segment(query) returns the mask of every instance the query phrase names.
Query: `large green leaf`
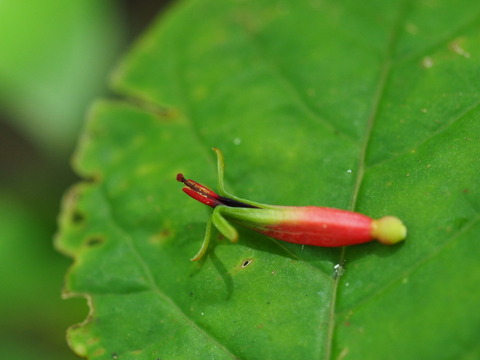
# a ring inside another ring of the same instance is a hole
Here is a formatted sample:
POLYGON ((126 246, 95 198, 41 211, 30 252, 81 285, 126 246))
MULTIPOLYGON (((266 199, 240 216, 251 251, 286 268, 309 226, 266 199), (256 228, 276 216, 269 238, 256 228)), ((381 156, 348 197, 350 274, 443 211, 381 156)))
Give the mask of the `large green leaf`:
POLYGON ((75 159, 76 171, 89 180, 75 187, 65 199, 57 247, 76 259, 67 278, 66 293, 87 295, 92 311, 85 323, 70 329, 69 338, 74 351, 91 359, 374 359, 433 359, 474 358, 480 355, 479 271, 480 197, 478 186, 480 171, 479 55, 480 5, 478 1, 371 2, 303 1, 202 1, 181 1, 144 36, 115 73, 114 89, 128 100, 97 102, 92 111, 75 159), (179 172, 215 188, 215 158, 211 146, 222 148, 226 158, 228 187, 239 196, 271 204, 331 206, 359 211, 374 217, 392 214, 404 219, 410 232, 404 245, 389 247, 375 243, 338 250, 282 243, 242 229, 238 245, 217 237, 204 260, 194 263, 188 261, 200 245, 210 210, 184 195, 174 177, 179 172), (333 277, 333 267, 344 262, 344 276, 333 277))

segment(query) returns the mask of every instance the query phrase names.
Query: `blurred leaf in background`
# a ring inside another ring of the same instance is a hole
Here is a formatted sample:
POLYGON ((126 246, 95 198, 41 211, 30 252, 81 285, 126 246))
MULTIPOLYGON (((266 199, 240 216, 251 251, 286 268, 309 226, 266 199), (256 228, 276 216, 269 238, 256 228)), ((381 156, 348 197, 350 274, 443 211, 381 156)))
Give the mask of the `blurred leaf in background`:
POLYGON ((68 162, 75 139, 91 100, 105 93, 109 72, 127 40, 149 21, 161 4, 151 4, 147 1, 101 1, 91 0, 69 1, 46 0, 42 1, 24 1, 2 0, 0 4, 0 281, 2 288, 0 295, 0 358, 5 359, 77 359, 68 348, 65 338, 66 327, 85 318, 87 310, 84 300, 62 301, 60 295, 65 271, 70 261, 52 250, 52 238, 56 228, 56 219, 61 195, 75 179, 68 162))
POLYGON ((47 222, 13 196, 1 192, 0 197, 0 281, 2 288, 0 295, 0 350, 4 359, 58 359, 73 358, 67 351, 63 334, 65 328, 71 320, 78 321, 85 315, 85 305, 81 302, 64 302, 57 294, 63 278, 62 273, 68 263, 54 254, 49 246, 52 234, 52 224, 47 222))
POLYGON ((87 103, 104 88, 106 71, 117 54, 122 36, 122 32, 114 2, 89 0, 75 1, 21 1, 5 0, 0 3, 0 42, 2 53, 0 60, 0 103, 9 112, 12 123, 44 150, 52 154, 64 154, 70 147, 77 133, 87 103))
POLYGON ((386 1, 190 0, 180 2, 150 28, 123 61, 116 74, 113 89, 127 100, 99 101, 90 114, 76 154, 75 169, 86 180, 72 189, 64 202, 58 248, 75 259, 66 280, 66 294, 87 294, 93 314, 83 325, 70 328, 69 337, 74 351, 91 359, 418 359, 479 359, 480 242, 479 139, 480 2, 476 1, 386 1), (281 242, 241 229, 239 242, 233 246, 217 235, 202 262, 188 262, 201 242, 210 210, 184 195, 174 177, 178 172, 215 188, 215 159, 210 147, 219 146, 226 154, 226 185, 239 196, 270 204, 330 206, 358 211, 374 217, 390 214, 402 218, 410 229, 406 242, 394 247, 373 243, 341 249, 306 246, 281 242), (334 265, 343 263, 345 274, 333 277, 334 265))

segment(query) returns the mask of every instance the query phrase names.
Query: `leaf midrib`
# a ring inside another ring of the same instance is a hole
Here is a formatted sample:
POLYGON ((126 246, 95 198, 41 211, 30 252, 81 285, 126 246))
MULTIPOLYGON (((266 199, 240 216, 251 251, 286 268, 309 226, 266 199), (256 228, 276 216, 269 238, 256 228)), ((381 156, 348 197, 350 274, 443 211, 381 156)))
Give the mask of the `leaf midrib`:
MULTIPOLYGON (((390 35, 382 65, 380 69, 380 74, 365 132, 363 143, 360 150, 357 171, 357 175, 350 203, 349 209, 354 212, 357 207, 358 197, 363 181, 366 168, 366 156, 371 139, 372 132, 377 118, 381 102, 384 96, 387 82, 392 70, 393 59, 394 51, 396 47, 401 29, 405 21, 409 0, 404 0, 400 3, 397 16, 390 35)), ((326 340, 324 360, 330 360, 332 357, 332 351, 336 319, 336 304, 340 278, 339 276, 334 279, 334 283, 331 302, 330 315, 328 323, 328 331, 326 340)), ((338 264, 342 264, 346 262, 346 247, 343 246, 338 264)))
MULTIPOLYGON (((394 65, 392 61, 395 47, 404 17, 407 8, 408 0, 404 0, 401 4, 399 13, 396 24, 393 28, 386 54, 381 70, 376 93, 372 103, 368 124, 365 132, 363 144, 359 156, 359 168, 350 203, 350 209, 355 210, 359 193, 361 188, 365 172, 405 154, 405 152, 398 154, 391 158, 376 164, 366 165, 366 155, 370 143, 372 131, 374 127, 378 112, 384 93, 385 86, 394 65)), ((325 359, 330 359, 335 325, 335 309, 336 296, 338 288, 339 278, 337 278, 332 296, 332 306, 331 317, 329 323, 331 327, 331 332, 327 341, 329 344, 325 359)), ((300 91, 293 83, 289 83, 286 75, 281 72, 281 69, 276 69, 280 72, 276 75, 285 80, 285 84, 293 94, 298 93, 298 101, 302 102, 308 113, 312 113, 313 110, 305 100, 300 91)), ((448 123, 426 139, 417 147, 426 142, 434 136, 446 130, 469 112, 478 107, 480 103, 476 103, 461 115, 448 123)), ((184 80, 179 84, 183 93, 181 97, 186 110, 187 115, 192 115, 191 110, 188 106, 188 99, 186 98, 185 79, 181 79, 184 80)), ((191 116, 188 119, 192 128, 203 148, 207 148, 191 116)), ((178 77, 183 78, 181 70, 184 63, 177 62, 178 77)), ((345 259, 346 249, 342 248, 339 264, 345 259)), ((329 124, 328 119, 321 118, 323 124, 329 124)), ((193 322, 193 326, 197 325, 193 322)))

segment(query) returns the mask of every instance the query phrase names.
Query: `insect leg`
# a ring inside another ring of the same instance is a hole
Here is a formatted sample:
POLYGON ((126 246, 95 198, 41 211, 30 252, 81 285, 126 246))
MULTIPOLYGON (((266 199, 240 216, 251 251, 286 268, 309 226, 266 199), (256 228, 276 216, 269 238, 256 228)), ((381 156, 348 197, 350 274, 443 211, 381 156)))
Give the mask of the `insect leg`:
POLYGON ((222 196, 230 198, 240 202, 242 202, 256 207, 265 208, 271 207, 271 206, 255 202, 249 200, 243 199, 231 194, 225 189, 224 182, 224 158, 223 154, 220 149, 214 147, 213 149, 216 153, 217 157, 217 162, 218 184, 218 189, 219 189, 218 193, 222 196))
POLYGON ((228 193, 225 189, 224 184, 224 159, 223 154, 220 150, 220 149, 214 147, 213 149, 216 153, 217 157, 217 167, 218 181, 219 191, 220 195, 228 197, 232 197, 232 195, 228 193))
POLYGON ((211 218, 213 223, 220 233, 233 243, 238 241, 238 232, 222 214, 223 209, 229 209, 224 206, 217 206, 214 210, 211 218))
POLYGON ((198 252, 191 259, 191 261, 196 261, 201 259, 204 255, 209 245, 211 234, 212 216, 208 221, 203 241, 201 246, 198 252))

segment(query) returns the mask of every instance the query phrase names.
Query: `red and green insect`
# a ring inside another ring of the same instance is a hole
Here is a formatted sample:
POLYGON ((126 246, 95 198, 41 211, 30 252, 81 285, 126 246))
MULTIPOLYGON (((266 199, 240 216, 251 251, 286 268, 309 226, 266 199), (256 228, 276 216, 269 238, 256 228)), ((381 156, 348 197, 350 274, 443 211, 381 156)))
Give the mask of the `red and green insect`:
POLYGON ((212 215, 207 225, 205 236, 201 248, 191 260, 195 261, 201 259, 207 250, 210 240, 212 224, 228 239, 232 242, 238 241, 238 232, 232 225, 230 221, 276 239, 301 244, 328 247, 335 247, 359 244, 375 240, 388 245, 395 244, 405 239, 407 231, 405 225, 395 216, 386 216, 379 219, 374 219, 359 213, 331 208, 312 206, 300 207, 267 205, 241 199, 226 192, 224 185, 224 162, 223 155, 219 149, 213 148, 217 155, 219 194, 192 180, 187 179, 181 174, 177 174, 177 180, 184 184, 183 191, 197 201, 214 208, 212 215))

